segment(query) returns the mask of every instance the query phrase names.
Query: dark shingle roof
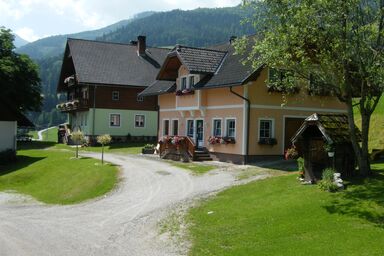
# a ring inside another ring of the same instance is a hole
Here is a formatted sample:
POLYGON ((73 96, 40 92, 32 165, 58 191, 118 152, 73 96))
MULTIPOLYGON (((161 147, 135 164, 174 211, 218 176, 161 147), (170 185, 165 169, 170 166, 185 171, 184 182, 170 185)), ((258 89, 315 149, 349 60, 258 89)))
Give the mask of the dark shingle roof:
POLYGON ((255 70, 249 62, 245 66, 242 62, 247 54, 247 50, 243 55, 235 54, 235 50, 232 44, 227 43, 215 46, 211 48, 227 52, 227 54, 221 65, 219 69, 213 76, 206 80, 203 80, 195 85, 196 88, 207 88, 222 87, 234 85, 240 85, 246 83, 252 76, 255 72, 255 70))
POLYGON ((180 46, 176 46, 173 51, 175 51, 180 58, 181 62, 186 66, 191 73, 215 73, 219 67, 222 61, 226 54, 226 52, 212 49, 196 48, 192 47, 180 46))
MULTIPOLYGON (((317 126, 321 133, 324 137, 328 143, 332 144, 333 143, 338 144, 347 143, 351 142, 351 134, 349 128, 348 121, 348 117, 343 114, 320 114, 314 113, 314 114, 306 118, 302 126, 298 130, 291 140, 293 142, 297 141, 298 139, 305 131, 309 126, 317 126)), ((361 134, 358 128, 356 126, 357 136, 360 141, 361 139, 361 134)))
POLYGON ((68 45, 70 53, 72 57, 77 77, 79 83, 88 83, 103 84, 120 85, 143 86, 148 86, 154 82, 158 71, 170 49, 152 48, 147 48, 146 52, 148 56, 142 57, 137 54, 137 46, 128 44, 122 44, 73 39, 68 39, 68 45))
POLYGON ((163 94, 171 92, 174 92, 176 88, 176 85, 174 81, 169 81, 157 80, 138 95, 141 96, 150 96, 163 94))

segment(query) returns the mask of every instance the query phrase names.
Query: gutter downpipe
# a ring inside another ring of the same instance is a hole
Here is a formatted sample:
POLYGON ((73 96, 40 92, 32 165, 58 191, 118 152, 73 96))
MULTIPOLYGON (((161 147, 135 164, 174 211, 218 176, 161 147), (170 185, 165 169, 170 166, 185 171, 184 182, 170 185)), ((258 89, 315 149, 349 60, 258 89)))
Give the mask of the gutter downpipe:
POLYGON ((232 86, 230 86, 230 92, 235 95, 239 97, 247 102, 247 130, 246 139, 246 154, 244 160, 244 164, 246 164, 248 163, 249 147, 249 136, 250 130, 249 132, 250 126, 250 100, 239 94, 233 91, 232 86))

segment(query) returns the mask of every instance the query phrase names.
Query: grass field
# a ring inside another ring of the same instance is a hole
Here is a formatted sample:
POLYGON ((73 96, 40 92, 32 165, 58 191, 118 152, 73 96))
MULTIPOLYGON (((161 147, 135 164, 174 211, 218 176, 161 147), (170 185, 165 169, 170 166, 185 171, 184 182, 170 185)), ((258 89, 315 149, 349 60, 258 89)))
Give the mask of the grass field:
POLYGON ((118 181, 118 167, 109 164, 101 166, 100 161, 95 159, 87 158, 73 159, 73 152, 65 152, 57 150, 51 147, 55 144, 51 142, 29 142, 24 144, 19 144, 18 159, 17 163, 1 167, 0 176, 0 191, 14 190, 20 193, 29 195, 42 202, 52 204, 70 204, 82 202, 82 201, 100 196, 112 190, 118 181))
POLYGON ((336 193, 323 192, 316 186, 305 186, 298 183, 295 175, 281 176, 259 181, 229 189, 220 193, 214 198, 204 201, 195 208, 191 209, 187 217, 190 227, 189 235, 192 241, 192 247, 190 255, 294 255, 384 255, 384 164, 377 164, 372 166, 377 171, 375 176, 365 180, 355 180, 345 191, 336 193))
POLYGON ((169 163, 173 165, 174 166, 191 171, 193 174, 197 175, 201 175, 206 173, 216 168, 216 167, 211 165, 198 163, 184 163, 180 162, 170 161, 169 163))
MULTIPOLYGON (((146 143, 115 143, 108 145, 104 146, 104 151, 105 153, 126 154, 139 154, 146 143)), ((79 152, 100 152, 101 154, 102 148, 103 147, 99 146, 79 147, 79 152)), ((63 144, 57 144, 56 143, 55 148, 60 149, 64 149, 74 151, 75 147, 74 146, 70 146, 63 144)))
MULTIPOLYGON (((376 108, 374 113, 372 114, 370 126, 369 146, 370 150, 375 149, 384 149, 384 96, 383 96, 380 101, 376 108)), ((356 118, 356 123, 358 127, 361 127, 360 122, 361 122, 361 118, 359 112, 358 114, 358 109, 355 110, 356 118)))

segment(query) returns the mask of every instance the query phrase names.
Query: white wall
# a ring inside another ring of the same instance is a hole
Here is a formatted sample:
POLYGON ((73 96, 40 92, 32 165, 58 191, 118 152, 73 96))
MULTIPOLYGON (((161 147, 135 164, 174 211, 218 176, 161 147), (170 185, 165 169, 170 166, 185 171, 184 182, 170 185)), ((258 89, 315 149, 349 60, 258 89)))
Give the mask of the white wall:
POLYGON ((17 122, 15 121, 0 121, 0 152, 5 150, 7 149, 11 149, 16 150, 16 142, 17 126, 17 122))

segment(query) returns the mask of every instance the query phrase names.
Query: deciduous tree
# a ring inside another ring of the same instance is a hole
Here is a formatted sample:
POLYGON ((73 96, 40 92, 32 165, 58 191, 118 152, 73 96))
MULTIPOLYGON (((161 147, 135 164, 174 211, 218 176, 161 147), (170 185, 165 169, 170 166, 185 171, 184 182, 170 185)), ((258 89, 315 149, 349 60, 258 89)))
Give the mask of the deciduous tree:
MULTIPOLYGON (((282 68, 290 70, 293 75, 293 80, 310 78, 317 82, 316 90, 327 91, 338 97, 347 106, 349 126, 351 133, 351 139, 358 162, 360 173, 366 175, 370 173, 368 142, 370 118, 383 92, 384 78, 384 45, 383 41, 384 33, 384 0, 261 0, 257 1, 245 0, 243 2, 246 8, 254 8, 254 16, 247 21, 252 22, 258 32, 253 41, 249 42, 252 46, 252 52, 248 59, 255 67, 263 64, 273 68, 282 68), (361 145, 356 135, 354 107, 358 107, 362 118, 361 124, 362 140, 361 145)), ((240 53, 247 43, 244 39, 238 41, 237 49, 240 53)), ((286 87, 293 86, 287 82, 286 87)))

